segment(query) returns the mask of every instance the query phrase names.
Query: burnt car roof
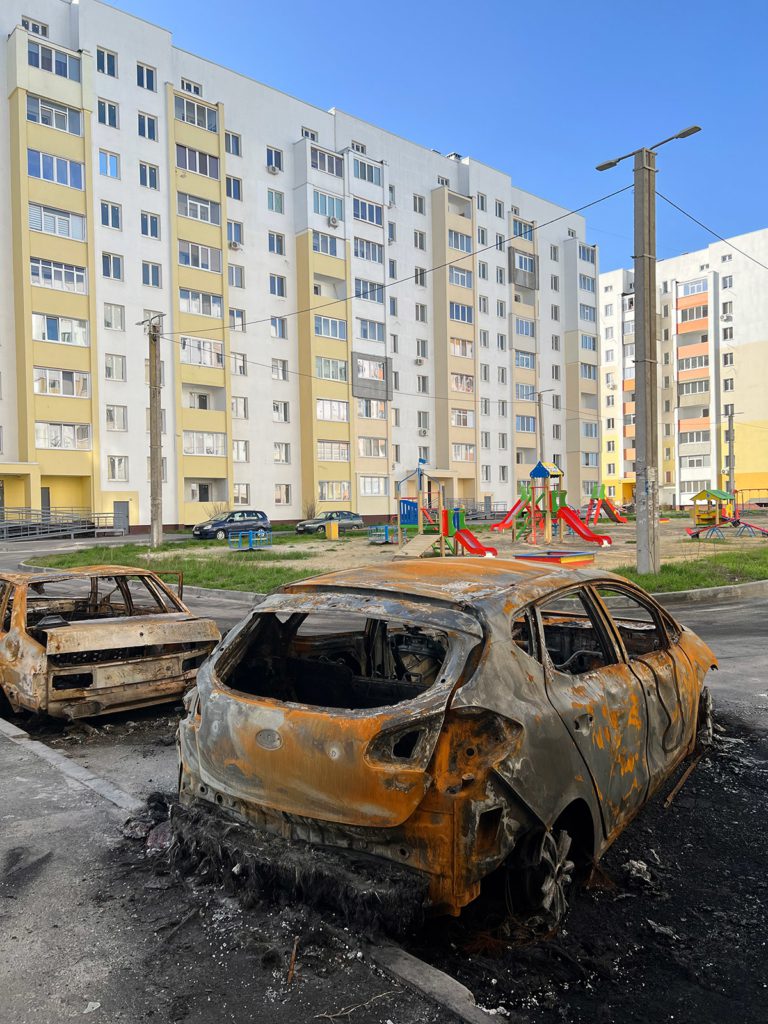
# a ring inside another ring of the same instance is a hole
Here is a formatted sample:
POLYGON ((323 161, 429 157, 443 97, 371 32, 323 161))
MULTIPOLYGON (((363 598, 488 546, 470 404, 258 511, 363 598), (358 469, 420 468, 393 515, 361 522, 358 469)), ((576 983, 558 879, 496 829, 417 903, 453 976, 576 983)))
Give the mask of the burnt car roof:
POLYGON ((628 581, 611 573, 531 564, 522 560, 475 558, 466 557, 458 559, 406 560, 381 563, 353 569, 340 570, 284 585, 278 589, 278 593, 301 593, 310 590, 370 590, 463 604, 481 604, 494 599, 506 591, 514 591, 519 604, 538 597, 550 582, 553 588, 570 582, 577 583, 597 579, 617 579, 624 583, 628 581))
POLYGON ((50 570, 30 573, 22 572, 12 573, 0 572, 0 581, 8 582, 15 585, 28 585, 34 583, 59 580, 70 577, 85 576, 149 575, 154 577, 158 575, 152 570, 147 568, 131 567, 115 565, 95 565, 93 566, 81 566, 58 570, 50 570))

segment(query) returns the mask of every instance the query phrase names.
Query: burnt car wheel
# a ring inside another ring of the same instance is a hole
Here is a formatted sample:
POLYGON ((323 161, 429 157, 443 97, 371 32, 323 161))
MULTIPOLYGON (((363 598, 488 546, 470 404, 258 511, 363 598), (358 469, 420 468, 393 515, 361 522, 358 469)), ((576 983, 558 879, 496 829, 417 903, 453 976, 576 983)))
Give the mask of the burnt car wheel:
POLYGON ((703 687, 700 695, 699 702, 697 722, 697 730, 696 745, 698 750, 705 750, 712 745, 713 739, 714 724, 713 711, 713 702, 711 694, 707 687, 703 687))
POLYGON ((324 526, 319 526, 315 532, 320 535, 325 535, 326 531, 326 527, 324 526))
POLYGON ((226 539, 226 532, 222 528, 216 531, 215 536, 217 540, 222 540, 226 539))
POLYGON ((512 915, 532 931, 543 934, 555 931, 564 921, 568 909, 567 890, 571 883, 575 866, 569 855, 572 840, 565 830, 536 829, 528 833, 517 846, 507 869, 507 905, 512 915))

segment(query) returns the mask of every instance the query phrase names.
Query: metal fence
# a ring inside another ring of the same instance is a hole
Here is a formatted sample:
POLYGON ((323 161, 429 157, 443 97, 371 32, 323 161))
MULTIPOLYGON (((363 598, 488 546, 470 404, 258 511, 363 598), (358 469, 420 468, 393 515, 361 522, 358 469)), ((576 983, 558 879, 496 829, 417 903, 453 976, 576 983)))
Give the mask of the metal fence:
POLYGON ((115 526, 114 513, 94 513, 86 508, 57 508, 46 510, 19 507, 9 508, 0 508, 0 541, 60 537, 91 536, 108 535, 119 536, 127 532, 123 526, 115 526))

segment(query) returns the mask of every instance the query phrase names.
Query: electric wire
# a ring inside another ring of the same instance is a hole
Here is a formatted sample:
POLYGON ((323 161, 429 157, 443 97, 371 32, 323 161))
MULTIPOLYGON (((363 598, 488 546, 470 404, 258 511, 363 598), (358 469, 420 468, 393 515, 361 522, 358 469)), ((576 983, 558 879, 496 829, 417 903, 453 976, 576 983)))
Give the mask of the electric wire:
POLYGON ((707 225, 666 196, 660 192, 655 193, 669 205, 717 239, 729 245, 730 248, 762 268, 768 270, 768 265, 762 262, 752 255, 734 244, 732 240, 723 236, 707 225))
MULTIPOLYGON (((633 183, 619 189, 541 223, 529 225, 532 233, 599 204, 634 188, 633 183)), ((513 235, 447 261, 424 269, 427 275, 455 264, 465 262, 468 258, 492 250, 502 251, 498 246, 508 244, 520 236, 513 235)), ((287 318, 315 312, 325 308, 343 303, 359 297, 354 293, 328 301, 285 313, 281 316, 287 318)), ((226 323, 210 328, 202 328, 194 335, 219 331, 240 331, 242 327, 270 323, 273 315, 246 321, 241 325, 235 326, 226 323)), ((376 287, 385 291, 398 285, 413 281, 414 275, 410 274, 404 277, 388 281, 376 287)), ((163 331, 163 338, 173 335, 190 334, 186 331, 163 331)))

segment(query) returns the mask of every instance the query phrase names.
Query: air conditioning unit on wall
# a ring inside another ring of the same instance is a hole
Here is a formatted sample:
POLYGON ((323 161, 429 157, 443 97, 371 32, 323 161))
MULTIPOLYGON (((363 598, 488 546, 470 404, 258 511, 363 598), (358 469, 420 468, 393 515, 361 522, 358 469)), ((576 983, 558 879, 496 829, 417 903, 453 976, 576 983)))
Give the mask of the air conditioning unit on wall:
POLYGON ((419 436, 424 437, 428 436, 428 430, 424 428, 420 428, 418 432, 419 436))
POLYGON ((275 175, 279 174, 279 168, 273 164, 269 164, 267 167, 269 173, 275 175))
POLYGON ((334 228, 338 227, 339 223, 339 219, 333 216, 329 216, 327 222, 329 226, 334 228))

